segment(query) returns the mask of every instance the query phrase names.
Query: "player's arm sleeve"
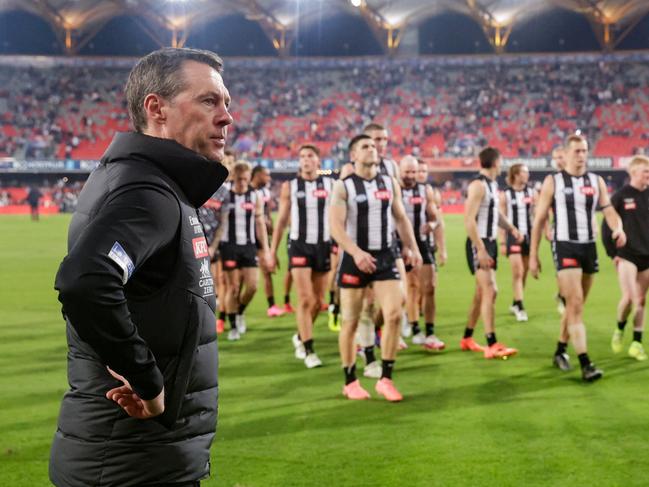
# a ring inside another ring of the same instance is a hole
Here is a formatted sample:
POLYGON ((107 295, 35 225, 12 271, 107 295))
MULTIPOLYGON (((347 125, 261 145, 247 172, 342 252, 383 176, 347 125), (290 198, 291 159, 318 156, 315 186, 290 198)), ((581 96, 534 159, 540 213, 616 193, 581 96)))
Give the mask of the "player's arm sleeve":
POLYGON ((123 287, 145 261, 159 250, 174 243, 180 220, 180 210, 176 200, 168 191, 149 188, 134 188, 108 200, 93 220, 82 232, 63 261, 56 277, 55 287, 59 292, 59 300, 71 325, 81 338, 90 345, 105 365, 125 377, 139 396, 143 399, 151 399, 157 396, 163 388, 163 378, 152 353, 146 342, 139 336, 137 328, 131 319, 123 287))

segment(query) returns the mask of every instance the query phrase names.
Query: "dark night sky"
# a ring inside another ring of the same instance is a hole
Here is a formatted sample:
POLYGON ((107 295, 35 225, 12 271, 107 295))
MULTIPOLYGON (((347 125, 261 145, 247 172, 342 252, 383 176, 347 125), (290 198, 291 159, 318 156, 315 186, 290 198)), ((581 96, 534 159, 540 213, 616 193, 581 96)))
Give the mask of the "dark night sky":
MULTIPOLYGON (((599 45, 587 20, 581 15, 562 9, 554 9, 534 17, 514 26, 507 49, 508 52, 599 51, 599 45)), ((382 51, 379 43, 364 20, 351 14, 341 13, 316 21, 298 24, 298 36, 291 45, 292 55, 315 56, 343 56, 380 55, 382 51)), ((192 30, 186 45, 214 50, 225 56, 273 56, 277 53, 259 25, 238 13, 220 18, 192 30)), ((469 17, 453 12, 442 12, 420 23, 418 29, 420 54, 464 54, 485 53, 493 51, 479 25, 469 17)), ((50 25, 39 17, 23 11, 8 11, 0 13, 0 54, 61 54, 62 50, 50 25)), ((79 53, 83 55, 127 55, 138 56, 155 49, 159 46, 141 29, 132 17, 122 16, 111 19, 79 53)), ((619 49, 649 49, 649 14, 620 44, 619 49)))

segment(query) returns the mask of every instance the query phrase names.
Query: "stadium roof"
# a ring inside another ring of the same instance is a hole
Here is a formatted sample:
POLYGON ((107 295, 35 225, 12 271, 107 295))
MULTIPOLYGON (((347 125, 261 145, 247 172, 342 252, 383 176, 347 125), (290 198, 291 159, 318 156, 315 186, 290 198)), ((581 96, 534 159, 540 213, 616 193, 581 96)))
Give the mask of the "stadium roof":
POLYGON ((457 11, 473 18, 481 25, 496 51, 503 51, 513 26, 532 16, 554 8, 564 8, 584 15, 592 24, 603 49, 612 49, 649 11, 649 1, 645 0, 0 0, 0 11, 21 9, 34 13, 50 23, 69 52, 75 52, 77 46, 88 41, 112 18, 129 14, 145 19, 140 25, 152 38, 160 40, 161 45, 170 44, 161 39, 160 29, 170 32, 171 45, 183 46, 192 27, 235 13, 243 14, 248 19, 258 22, 280 53, 285 51, 297 27, 344 12, 363 17, 381 42, 386 52, 396 49, 404 32, 436 14, 446 11, 457 11))

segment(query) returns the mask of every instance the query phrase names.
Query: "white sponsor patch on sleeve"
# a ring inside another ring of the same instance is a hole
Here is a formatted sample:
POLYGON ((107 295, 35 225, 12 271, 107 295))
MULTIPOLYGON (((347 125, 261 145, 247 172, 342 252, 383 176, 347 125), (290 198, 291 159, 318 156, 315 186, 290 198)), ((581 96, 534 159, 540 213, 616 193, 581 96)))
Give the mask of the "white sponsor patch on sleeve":
POLYGON ((134 265, 132 260, 122 247, 120 243, 116 241, 109 252, 108 257, 116 263, 122 269, 123 273, 122 280, 122 284, 126 284, 128 280, 134 272, 134 265))

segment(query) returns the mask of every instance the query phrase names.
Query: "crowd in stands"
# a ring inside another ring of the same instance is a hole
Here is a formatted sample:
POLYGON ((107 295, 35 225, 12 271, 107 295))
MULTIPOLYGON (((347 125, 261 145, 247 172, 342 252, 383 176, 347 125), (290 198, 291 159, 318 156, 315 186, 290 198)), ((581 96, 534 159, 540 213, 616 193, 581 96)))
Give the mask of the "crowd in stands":
MULTIPOLYGON (((626 62, 500 64, 496 62, 473 66, 447 66, 423 58, 414 62, 391 62, 379 58, 354 62, 347 60, 305 63, 285 61, 247 63, 227 62, 223 76, 232 96, 235 124, 231 131, 230 144, 245 158, 294 158, 297 147, 304 141, 315 142, 326 156, 341 159, 349 137, 372 119, 390 128, 393 156, 411 154, 427 157, 471 157, 486 144, 496 145, 508 157, 546 156, 569 133, 579 128, 590 139, 595 155, 626 155, 649 147, 649 136, 644 129, 649 122, 649 64, 626 62)), ((0 155, 21 158, 54 158, 99 159, 115 132, 129 129, 122 89, 128 72, 127 68, 81 67, 22 68, 5 66, 0 72, 0 155)))

